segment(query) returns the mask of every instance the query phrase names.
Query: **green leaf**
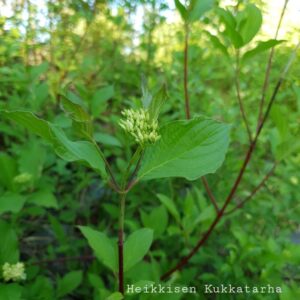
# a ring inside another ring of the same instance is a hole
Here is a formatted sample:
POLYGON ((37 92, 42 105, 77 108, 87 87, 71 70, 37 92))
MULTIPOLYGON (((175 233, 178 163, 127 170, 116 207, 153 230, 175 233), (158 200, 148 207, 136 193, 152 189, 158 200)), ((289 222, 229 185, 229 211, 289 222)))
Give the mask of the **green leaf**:
POLYGON ((214 47, 220 50, 221 50, 221 52, 227 56, 229 56, 229 54, 226 47, 222 44, 218 37, 212 34, 207 31, 204 32, 209 36, 209 37, 214 47))
POLYGON ((78 104, 73 102, 67 98, 63 95, 62 94, 62 98, 61 103, 64 111, 69 115, 71 119, 76 121, 79 122, 90 122, 90 117, 88 114, 81 105, 78 104))
POLYGON ((174 217, 178 224, 182 223, 181 222, 180 214, 179 213, 173 201, 168 197, 162 194, 157 194, 157 196, 162 203, 167 209, 172 216, 174 217))
POLYGON ((0 115, 2 115, 7 118, 15 122, 24 127, 31 132, 41 137, 45 140, 50 143, 53 143, 53 138, 50 131, 48 122, 37 117, 32 113, 27 111, 0 111, 0 115))
POLYGON ((124 299, 122 294, 118 292, 116 292, 110 295, 110 296, 105 299, 106 300, 120 300, 124 299))
POLYGON ((218 8, 217 6, 216 11, 219 16, 221 20, 225 25, 227 27, 235 28, 237 23, 232 13, 229 11, 219 7, 218 8))
POLYGON ((167 94, 166 87, 167 86, 163 85, 158 92, 154 95, 152 100, 150 103, 149 108, 149 112, 150 118, 156 120, 158 117, 161 109, 167 98, 167 94))
POLYGON ((91 111, 93 116, 98 118, 101 113, 102 112, 106 110, 107 102, 109 99, 113 97, 114 93, 114 88, 112 85, 101 88, 97 91, 96 91, 91 100, 91 111))
POLYGON ((150 104, 152 100, 152 95, 149 90, 147 80, 145 76, 142 76, 141 80, 142 98, 142 104, 145 109, 148 109, 150 104))
POLYGON ((76 141, 76 142, 69 140, 65 133, 61 129, 50 123, 37 117, 30 112, 22 111, 0 111, 0 115, 2 115, 16 122, 24 127, 33 133, 38 135, 53 146, 56 153, 63 159, 67 161, 83 161, 89 166, 97 171, 104 177, 106 176, 105 166, 98 149, 93 143, 86 141, 76 141))
POLYGON ((48 62, 44 62, 39 65, 31 66, 29 70, 29 73, 31 81, 33 81, 39 79, 40 76, 47 71, 49 67, 49 63, 48 62))
POLYGON ((149 250, 152 243, 153 237, 153 230, 147 228, 143 228, 138 230, 131 234, 125 242, 124 245, 124 271, 127 271, 136 264, 143 259, 143 258, 147 253, 149 250))
POLYGON ((162 127, 160 132, 161 138, 153 145, 148 146, 145 151, 144 159, 138 174, 138 180, 147 180, 156 178, 175 177, 183 177, 189 180, 194 180, 206 174, 215 172, 221 165, 224 161, 229 142, 229 126, 212 120, 199 117, 191 120, 184 120, 171 122, 162 127))
POLYGON ((91 118, 82 106, 82 105, 76 103, 63 96, 62 102, 62 106, 63 108, 73 121, 73 127, 75 132, 79 137, 83 137, 88 139, 89 141, 93 131, 91 118))
POLYGON ((178 0, 173 1, 175 2, 175 5, 183 20, 187 20, 187 10, 185 6, 178 0))
POLYGON ((275 104, 274 106, 273 104, 271 111, 270 116, 272 120, 275 124, 280 134, 281 138, 281 140, 285 140, 288 136, 289 132, 289 124, 288 111, 286 108, 286 106, 275 104))
POLYGON ((300 146, 300 141, 297 137, 293 135, 289 127, 289 123, 290 121, 289 116, 289 112, 286 106, 275 104, 272 108, 270 116, 276 127, 274 129, 276 133, 275 140, 273 139, 272 145, 272 149, 275 155, 277 161, 283 160, 289 156, 294 153, 299 152, 300 146))
POLYGON ((250 50, 245 53, 244 54, 242 58, 243 61, 246 61, 250 59, 256 55, 261 53, 285 41, 283 40, 279 40, 271 39, 267 41, 262 41, 258 43, 258 45, 254 48, 250 50))
POLYGON ((0 250, 0 266, 6 262, 13 263, 15 263, 19 261, 19 253, 17 236, 14 230, 10 224, 5 223, 5 222, 0 220, 1 245, 0 250))
POLYGON ((19 285, 14 283, 12 284, 0 284, 0 299, 7 300, 21 300, 22 292, 22 287, 19 285))
POLYGON ((113 271, 116 272, 118 269, 118 261, 117 257, 116 246, 105 234, 85 226, 78 226, 82 233, 88 241, 89 244, 95 253, 97 257, 102 263, 113 271))
POLYGON ((262 24, 262 15, 260 10, 253 4, 248 4, 245 9, 244 12, 246 17, 244 18, 246 19, 241 22, 241 25, 239 29, 239 32, 242 37, 243 41, 243 46, 249 43, 255 36, 258 32, 262 24))
POLYGON ((54 289, 52 283, 52 281, 48 278, 44 276, 37 276, 39 277, 35 277, 34 281, 29 285, 26 285, 26 292, 24 296, 23 294, 24 299, 48 300, 58 299, 54 297, 54 289))
POLYGON ((122 147, 122 145, 118 139, 114 136, 109 134, 101 133, 98 132, 94 134, 94 140, 101 144, 111 146, 122 147))
POLYGON ((49 126, 54 135, 58 142, 55 146, 56 153, 66 161, 83 161, 87 163, 90 167, 100 172, 104 178, 106 176, 105 165, 95 145, 90 142, 86 141, 76 141, 76 142, 69 140, 63 131, 59 128, 51 124, 49 126))
POLYGON ((243 44, 243 40, 240 34, 236 29, 237 23, 233 15, 227 10, 221 8, 217 8, 216 10, 220 18, 222 23, 224 23, 225 27, 223 34, 228 38, 235 48, 240 48, 243 44))
POLYGON ((98 275, 100 274, 88 273, 88 280, 91 285, 93 288, 98 290, 99 288, 103 288, 104 286, 104 284, 100 276, 98 275))
POLYGON ((27 201, 29 203, 36 204, 36 205, 48 208, 58 208, 57 200, 56 198, 51 191, 47 190, 40 190, 30 195, 27 201))
POLYGON ((280 161, 287 158, 292 154, 295 153, 299 153, 300 149, 300 142, 296 137, 292 136, 293 137, 288 138, 277 145, 275 151, 275 156, 277 161, 280 161))
POLYGON ((19 194, 7 193, 1 196, 0 197, 0 214, 7 212, 17 213, 20 212, 23 207, 25 202, 25 198, 19 194))
POLYGON ((32 175, 33 179, 37 179, 41 176, 43 168, 44 163, 46 158, 46 151, 44 146, 42 146, 41 141, 36 139, 32 139, 28 140, 28 144, 23 146, 20 153, 19 158, 19 170, 21 174, 23 173, 27 173, 31 175, 32 175))
POLYGON ((214 1, 215 0, 192 0, 189 9, 188 20, 191 22, 193 22, 197 20, 213 7, 214 1))
POLYGON ((82 280, 82 271, 72 271, 67 274, 58 282, 57 295, 58 297, 62 297, 72 292, 81 284, 82 280))
POLYGON ((5 187, 11 190, 13 190, 14 184, 14 177, 16 176, 17 170, 17 165, 15 160, 7 154, 2 152, 0 152, 0 164, 1 168, 0 177, 0 183, 5 187))
POLYGON ((156 236, 160 236, 165 230, 167 226, 168 222, 168 215, 167 211, 165 207, 161 205, 152 209, 152 211, 148 214, 147 214, 143 212, 141 213, 141 217, 143 224, 145 227, 153 229, 155 237, 156 236))

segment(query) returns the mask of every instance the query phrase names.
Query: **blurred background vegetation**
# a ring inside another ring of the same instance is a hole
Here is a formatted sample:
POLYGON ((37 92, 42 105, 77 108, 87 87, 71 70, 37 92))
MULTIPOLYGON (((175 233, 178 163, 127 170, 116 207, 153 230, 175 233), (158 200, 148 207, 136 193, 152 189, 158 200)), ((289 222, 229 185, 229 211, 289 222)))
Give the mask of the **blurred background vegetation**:
MULTIPOLYGON (((0 108, 29 110, 69 131, 70 137, 77 134, 71 130, 71 122, 60 108, 62 92, 75 102, 82 103, 93 116, 95 137, 117 173, 124 168, 132 150, 132 145, 117 124, 122 109, 136 104, 141 95, 141 74, 145 75, 154 90, 163 82, 167 83, 169 97, 161 118, 161 123, 174 119, 184 119, 183 64, 184 31, 181 19, 172 1, 147 0, 133 1, 69 0, 60 1, 46 0, 1 0, 0 8, 0 108)), ((44 300, 63 299, 105 299, 117 286, 116 279, 108 273, 106 267, 93 259, 91 251, 75 226, 89 224, 116 237, 117 228, 118 200, 109 188, 94 174, 81 165, 69 164, 56 157, 47 145, 39 139, 9 122, 0 120, 0 263, 22 261, 26 263, 27 280, 23 283, 0 284, 0 300, 8 293, 7 286, 13 286, 12 299, 44 300)), ((280 295, 244 295, 240 298, 227 295, 176 295, 154 297, 158 299, 270 299, 291 300, 298 299, 300 292, 299 169, 300 160, 299 145, 300 97, 299 54, 281 89, 255 154, 237 194, 236 202, 249 194, 273 165, 273 161, 278 161, 274 174, 246 206, 223 220, 206 244, 184 269, 171 280, 175 284, 201 287, 205 283, 219 284, 223 283, 282 286, 284 292, 280 295)), ((177 179, 168 179, 148 182, 133 190, 128 197, 125 228, 129 232, 143 226, 155 229, 155 241, 147 258, 127 274, 127 282, 133 283, 139 280, 159 281, 159 277, 191 249, 213 220, 215 212, 200 181, 190 182, 177 179)), ((231 48, 225 45, 230 55, 211 38, 211 34, 219 36, 223 28, 214 8, 199 21, 193 24, 190 35, 189 63, 189 84, 192 116, 201 114, 232 124, 230 149, 222 169, 207 178, 218 202, 223 203, 240 167, 248 141, 239 110, 234 87, 234 59, 231 48)), ((244 63, 241 70, 241 88, 249 121, 254 130, 257 118, 258 107, 268 56, 267 50, 244 63)), ((277 46, 267 99, 299 38, 299 1, 290 1, 279 37, 286 41, 277 46)), ((264 22, 260 33, 247 48, 252 49, 257 41, 273 38, 284 1, 258 1, 252 1, 263 11, 264 22)), ((235 10, 236 1, 219 0, 215 5, 235 10)), ((153 295, 143 295, 135 299, 153 299, 153 295)), ((240 0, 241 7, 250 1, 240 0)))

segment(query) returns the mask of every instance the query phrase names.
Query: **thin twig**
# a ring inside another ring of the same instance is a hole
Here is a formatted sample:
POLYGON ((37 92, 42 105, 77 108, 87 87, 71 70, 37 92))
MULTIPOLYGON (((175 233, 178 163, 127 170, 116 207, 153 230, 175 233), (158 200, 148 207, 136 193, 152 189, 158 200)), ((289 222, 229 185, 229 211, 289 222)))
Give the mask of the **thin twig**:
POLYGON ((237 96, 238 101, 241 114, 247 131, 249 142, 250 144, 252 141, 252 136, 250 127, 245 111, 241 94, 240 83, 240 54, 238 49, 236 52, 236 61, 235 74, 234 78, 237 96))
POLYGON ((138 161, 136 165, 134 170, 131 175, 128 183, 126 187, 126 191, 128 191, 137 183, 137 179, 136 181, 135 177, 137 174, 140 168, 141 164, 144 154, 143 150, 140 154, 139 160, 138 161))
POLYGON ((278 91, 284 80, 286 76, 286 75, 290 68, 292 64, 292 63, 296 57, 298 51, 300 47, 300 40, 297 45, 293 51, 290 57, 288 62, 282 72, 276 84, 269 102, 265 113, 262 119, 262 121, 258 127, 257 131, 256 136, 260 136, 259 135, 268 117, 271 110, 273 104, 277 95, 278 91))
POLYGON ((224 213, 224 215, 228 215, 243 207, 244 207, 245 203, 252 199, 257 192, 264 186, 266 182, 270 177, 273 173, 276 167, 276 163, 274 163, 274 164, 267 174, 266 174, 260 182, 245 199, 239 202, 235 207, 228 211, 224 213))
POLYGON ((189 41, 189 26, 186 22, 185 27, 185 37, 184 56, 184 88, 185 104, 185 108, 186 118, 189 119, 190 119, 190 105, 188 89, 188 59, 189 41))
MULTIPOLYGON (((262 95, 259 106, 259 110, 257 124, 257 131, 260 124, 262 121, 262 117, 265 100, 267 89, 269 85, 270 74, 272 65, 273 58, 275 50, 275 46, 273 46, 270 51, 270 53, 266 69, 264 83, 262 89, 262 95)), ((285 0, 281 13, 276 30, 275 34, 274 39, 278 39, 278 34, 281 26, 286 8, 289 0, 285 0)))
POLYGON ((120 208, 119 221, 118 242, 118 264, 119 270, 118 274, 119 284, 119 292, 124 295, 124 229, 125 209, 125 205, 126 193, 121 193, 120 196, 120 208))
POLYGON ((217 214, 219 212, 219 208, 216 200, 210 188, 206 178, 204 176, 200 178, 202 179, 201 180, 205 188, 209 198, 211 201, 216 211, 217 214))
POLYGON ((119 284, 119 292, 124 296, 124 231, 125 209, 125 202, 127 194, 130 190, 136 183, 135 177, 140 167, 144 152, 142 148, 138 146, 138 148, 132 157, 129 163, 127 168, 126 173, 124 180, 125 180, 122 184, 122 190, 119 192, 120 196, 120 208, 119 219, 118 242, 118 264, 119 270, 118 274, 119 284), (131 168, 137 157, 139 157, 134 170, 130 177, 128 179, 128 174, 131 168))
POLYGON ((128 164, 122 180, 122 188, 124 188, 126 184, 127 181, 128 183, 128 178, 130 177, 129 181, 131 179, 133 175, 129 175, 131 169, 135 162, 137 161, 137 166, 140 163, 141 157, 143 154, 143 148, 139 145, 138 147, 132 156, 128 164))
POLYGON ((109 163, 105 157, 103 153, 96 142, 91 138, 90 137, 90 142, 93 143, 97 150, 105 165, 105 167, 109 174, 111 179, 111 181, 108 181, 108 183, 115 191, 119 192, 121 190, 119 185, 118 184, 112 171, 112 169, 109 163))

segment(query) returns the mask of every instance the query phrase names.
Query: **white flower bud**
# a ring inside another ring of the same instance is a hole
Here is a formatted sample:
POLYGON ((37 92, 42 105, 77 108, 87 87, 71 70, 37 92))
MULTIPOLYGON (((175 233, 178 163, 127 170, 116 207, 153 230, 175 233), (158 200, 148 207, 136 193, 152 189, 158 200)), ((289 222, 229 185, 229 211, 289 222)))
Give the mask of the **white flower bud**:
POLYGON ((135 140, 138 144, 143 145, 149 143, 153 143, 160 138, 157 132, 158 126, 158 122, 155 120, 151 120, 150 117, 149 112, 143 109, 136 110, 130 109, 125 109, 121 114, 126 118, 119 122, 120 127, 121 127, 127 132, 134 137, 135 140))
POLYGON ((24 263, 20 262, 19 262, 15 264, 13 264, 5 263, 2 268, 4 281, 11 281, 9 280, 16 281, 25 280, 26 278, 25 268, 24 263))

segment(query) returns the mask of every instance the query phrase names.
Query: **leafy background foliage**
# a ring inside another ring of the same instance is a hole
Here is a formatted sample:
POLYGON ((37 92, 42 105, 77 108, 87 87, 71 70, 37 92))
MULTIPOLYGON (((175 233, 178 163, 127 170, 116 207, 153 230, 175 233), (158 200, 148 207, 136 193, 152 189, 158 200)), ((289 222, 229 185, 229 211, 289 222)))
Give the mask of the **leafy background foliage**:
MULTIPOLYGON (((216 174, 206 176, 220 205, 227 194, 239 168, 247 145, 247 136, 240 116, 234 88, 233 52, 241 51, 241 86, 250 127, 255 128, 259 99, 269 49, 276 44, 276 57, 270 80, 272 87, 292 51, 289 34, 283 41, 264 36, 259 30, 262 20, 258 8, 263 9, 267 1, 240 1, 239 23, 232 16, 235 8, 224 6, 224 1, 201 1, 202 5, 186 9, 177 0, 178 18, 171 24, 164 16, 170 3, 162 1, 50 1, 45 1, 44 12, 32 1, 11 1, 15 13, 10 17, 0 15, 0 78, 1 82, 0 109, 29 111, 26 118, 22 117, 19 126, 9 120, 9 113, 1 113, 0 134, 0 235, 0 263, 25 261, 28 278, 24 283, 0 283, 0 299, 50 300, 57 299, 104 299, 117 289, 116 276, 108 270, 116 271, 116 241, 118 210, 118 198, 105 183, 106 171, 92 142, 77 142, 87 138, 83 135, 89 132, 99 144, 104 154, 113 165, 115 174, 121 174, 134 149, 133 143, 118 126, 120 111, 127 106, 137 107, 141 95, 141 74, 145 75, 154 91, 163 82, 167 83, 168 99, 162 108, 159 124, 185 119, 183 85, 183 22, 190 23, 189 71, 189 88, 192 115, 204 115, 231 125, 231 140, 225 162, 216 174), (112 246, 94 255, 83 235, 88 238, 96 234, 93 242, 112 246), (141 9, 145 12, 141 28, 138 32, 133 22, 136 12, 141 9), (39 135, 45 135, 46 142, 26 130, 29 125, 39 135), (45 13, 46 25, 40 22, 40 15, 45 13), (19 179, 22 174, 31 175, 25 180, 19 179), (81 161, 85 164, 74 164, 70 161, 81 161), (51 148, 63 159, 56 157, 51 148), (32 113, 46 121, 36 119, 32 113), (88 168, 91 164, 96 172, 88 168)), ((299 298, 299 162, 299 122, 300 100, 299 64, 295 64, 288 76, 278 97, 257 149, 238 192, 236 201, 248 195, 272 165, 274 159, 280 161, 273 175, 259 193, 243 208, 222 221, 206 244, 183 271, 177 274, 172 284, 202 287, 204 283, 233 283, 239 285, 280 285, 285 292, 277 298, 287 300, 299 298)), ((167 178, 150 181, 143 181, 128 194, 125 224, 127 245, 126 278, 128 283, 158 282, 161 275, 191 249, 213 220, 216 212, 199 180, 190 182, 182 178, 167 178), (136 234, 142 235, 146 243, 137 248, 136 234)), ((159 295, 156 299, 187 299, 180 295, 159 295)), ((275 299, 273 295, 254 295, 252 299, 275 299)), ((189 295, 189 299, 207 299, 199 292, 198 296, 189 295)), ((210 299, 231 299, 229 295, 215 296, 210 299)), ((152 299, 152 295, 142 295, 135 299, 152 299)), ((175 127, 166 137, 170 138, 177 132, 175 127)), ((199 175, 181 175, 192 180, 199 175)), ((222 138, 228 133, 224 130, 219 133, 222 138)), ((157 143, 158 157, 163 158, 157 143)), ((173 175, 165 169, 165 177, 173 175)))

